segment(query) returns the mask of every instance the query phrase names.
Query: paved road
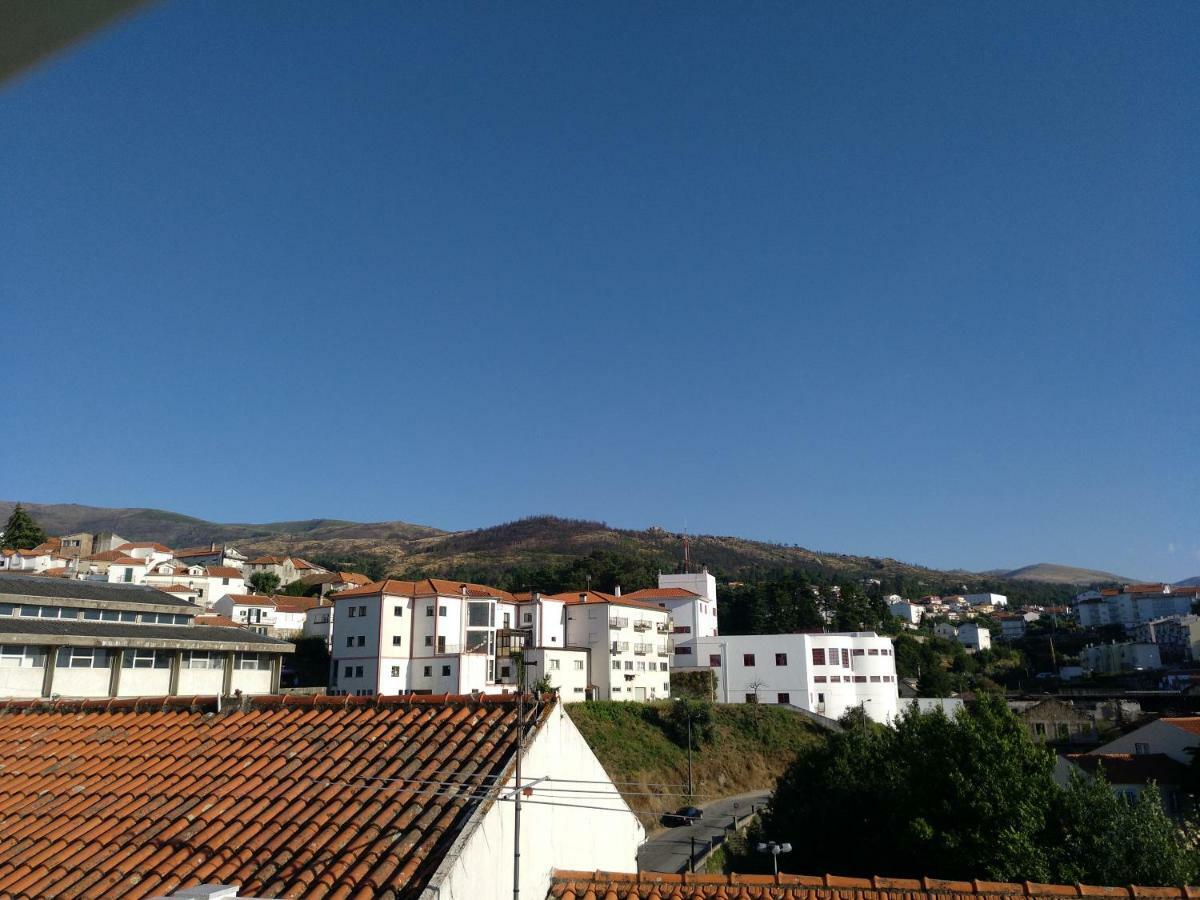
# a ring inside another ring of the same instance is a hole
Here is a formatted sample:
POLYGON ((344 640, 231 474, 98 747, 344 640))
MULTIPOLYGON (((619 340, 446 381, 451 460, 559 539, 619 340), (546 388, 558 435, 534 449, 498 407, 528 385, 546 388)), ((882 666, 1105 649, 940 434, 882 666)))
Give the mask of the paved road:
POLYGON ((674 873, 687 869, 693 837, 698 854, 712 837, 723 835, 735 816, 739 819, 751 813, 752 804, 761 806, 770 795, 770 791, 759 791, 714 801, 702 807, 704 814, 703 818, 694 824, 664 829, 654 834, 639 848, 638 859, 640 870, 674 873))

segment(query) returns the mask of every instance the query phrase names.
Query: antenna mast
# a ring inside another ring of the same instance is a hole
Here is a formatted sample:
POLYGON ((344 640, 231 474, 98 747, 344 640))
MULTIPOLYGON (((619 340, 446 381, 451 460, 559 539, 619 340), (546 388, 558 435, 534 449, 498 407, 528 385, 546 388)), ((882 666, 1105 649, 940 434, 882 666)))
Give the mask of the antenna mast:
POLYGON ((684 574, 690 574, 690 543, 688 534, 685 526, 683 538, 684 562, 684 574))

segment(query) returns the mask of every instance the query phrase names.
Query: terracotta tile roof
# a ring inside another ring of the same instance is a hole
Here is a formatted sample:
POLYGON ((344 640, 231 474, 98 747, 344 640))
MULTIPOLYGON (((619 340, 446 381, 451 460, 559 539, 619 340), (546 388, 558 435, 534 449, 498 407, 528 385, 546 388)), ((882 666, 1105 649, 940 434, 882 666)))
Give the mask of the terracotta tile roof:
POLYGON ((1191 898, 1198 889, 1194 887, 1165 887, 1062 885, 1025 882, 952 881, 925 877, 920 878, 858 877, 788 875, 725 875, 587 872, 555 870, 547 896, 552 900, 706 900, 885 900, 946 900, 947 895, 964 895, 981 898, 1022 897, 1054 898, 1071 897, 1120 898, 1191 898))
POLYGON ((651 588, 623 594, 623 598, 631 598, 637 600, 648 600, 652 598, 667 599, 680 599, 697 598, 702 596, 694 592, 681 588, 671 587, 673 588, 651 588))
POLYGON ((445 579, 428 578, 417 581, 405 581, 390 579, 369 583, 359 587, 346 590, 330 595, 330 599, 339 600, 345 598, 371 596, 383 593, 391 596, 422 597, 442 596, 446 597, 461 596, 465 587, 467 597, 479 598, 494 597, 514 603, 518 601, 511 593, 492 587, 479 584, 459 582, 445 579))
POLYGON ((137 549, 150 549, 161 552, 170 553, 174 553, 171 549, 157 542, 126 542, 115 549, 127 552, 137 549))
POLYGON ((1068 759, 1090 774, 1094 774, 1102 765, 1106 780, 1111 784, 1147 784, 1155 782, 1161 785, 1179 785, 1188 767, 1161 753, 1145 754, 1105 753, 1077 753, 1067 755, 1068 759))
POLYGON ((136 565, 143 566, 147 565, 147 560, 120 555, 110 561, 112 564, 121 565, 136 565))
POLYGON ((281 565, 287 557, 263 556, 248 561, 250 565, 281 565))
POLYGON ((171 594, 180 593, 197 593, 197 589, 183 584, 172 584, 163 586, 157 584, 155 587, 162 592, 171 594))
POLYGON ((111 550, 90 555, 83 558, 85 561, 104 562, 111 562, 120 559, 125 558, 125 554, 115 550, 111 550))
POLYGON ((321 572, 302 576, 301 582, 307 586, 326 584, 334 585, 345 584, 359 586, 371 583, 371 579, 363 574, 351 572, 321 572))
POLYGON ((277 595, 272 598, 278 611, 285 612, 304 612, 322 605, 328 606, 328 603, 323 604, 319 598, 282 595, 277 595))
POLYGON ((609 604, 651 610, 656 612, 663 613, 667 611, 664 607, 658 604, 643 601, 624 596, 619 596, 591 590, 585 591, 565 592, 553 595, 548 598, 563 602, 567 605, 594 604, 609 604))
POLYGON ((1196 735, 1200 735, 1200 716, 1193 716, 1191 717, 1163 717, 1161 721, 1192 734, 1196 735))
POLYGON ((231 619, 225 616, 217 614, 203 614, 194 617, 194 624, 199 626, 238 627, 242 627, 231 619))
POLYGON ((227 594, 221 599, 229 599, 235 605, 243 605, 271 607, 275 606, 274 597, 266 595, 236 594, 227 594))
MULTIPOLYGON (((506 777, 518 718, 512 697, 286 697, 256 697, 217 714, 215 699, 177 698, 76 701, 10 701, 0 705, 0 896, 21 900, 51 896, 136 900, 204 883, 238 884, 241 896, 327 898, 392 898, 418 896, 480 803, 479 795, 429 787, 431 779, 460 779, 465 784, 506 777)), ((550 713, 552 704, 529 705, 523 727, 530 731, 550 713)))
POLYGON ((243 572, 237 568, 224 566, 208 566, 205 570, 208 577, 239 578, 243 578, 243 572))
POLYGON ((179 549, 174 551, 175 558, 194 557, 221 554, 224 552, 222 547, 218 546, 214 547, 210 546, 202 546, 179 549))

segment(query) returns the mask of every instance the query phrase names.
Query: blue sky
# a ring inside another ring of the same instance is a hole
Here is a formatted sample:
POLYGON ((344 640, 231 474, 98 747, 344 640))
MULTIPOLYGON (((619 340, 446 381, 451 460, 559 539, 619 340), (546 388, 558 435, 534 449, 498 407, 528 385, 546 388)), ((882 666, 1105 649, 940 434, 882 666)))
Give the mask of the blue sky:
POLYGON ((474 527, 545 511, 635 527, 655 524, 976 569, 1054 561, 1168 580, 1200 574, 1200 407, 1194 358, 1200 330, 1200 5, 1188 3, 672 4, 166 3, 97 36, 0 89, 0 285, 7 436, 0 443, 0 496, 31 501, 163 507, 223 521, 257 521, 322 516, 474 527))

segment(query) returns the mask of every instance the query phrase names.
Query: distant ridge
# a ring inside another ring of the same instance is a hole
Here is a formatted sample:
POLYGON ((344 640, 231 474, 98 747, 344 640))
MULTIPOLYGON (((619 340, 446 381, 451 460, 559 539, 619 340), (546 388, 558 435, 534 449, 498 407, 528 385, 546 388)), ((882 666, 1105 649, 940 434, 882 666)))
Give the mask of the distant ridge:
POLYGON ((1173 587, 1200 587, 1200 576, 1195 576, 1174 583, 1173 587))
MULTIPOLYGON (((517 570, 553 566, 601 551, 640 558, 651 571, 673 571, 681 556, 682 536, 660 528, 618 529, 601 522, 546 516, 535 516, 483 528, 455 532, 399 521, 364 523, 322 518, 272 523, 216 523, 166 510, 146 508, 108 508, 69 504, 24 503, 25 507, 49 534, 112 531, 131 541, 154 540, 176 547, 227 542, 248 553, 287 553, 329 560, 374 559, 387 574, 443 575, 485 581, 517 570)), ((715 535, 691 535, 691 559, 731 577, 751 577, 777 569, 802 569, 829 577, 853 579, 882 578, 902 579, 910 590, 932 593, 967 589, 1006 591, 1005 582, 1016 580, 1058 588, 1131 580, 1107 573, 1042 563, 1009 572, 973 573, 962 570, 938 570, 893 559, 814 551, 794 545, 715 535)), ((0 501, 0 523, 11 513, 14 501, 0 501)))
POLYGON ((1140 583, 1142 580, 1098 570, 1092 570, 1050 563, 1039 563, 1008 571, 996 570, 986 574, 1011 580, 1031 581, 1048 584, 1087 586, 1085 585, 1112 583, 1140 583))

